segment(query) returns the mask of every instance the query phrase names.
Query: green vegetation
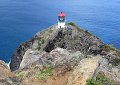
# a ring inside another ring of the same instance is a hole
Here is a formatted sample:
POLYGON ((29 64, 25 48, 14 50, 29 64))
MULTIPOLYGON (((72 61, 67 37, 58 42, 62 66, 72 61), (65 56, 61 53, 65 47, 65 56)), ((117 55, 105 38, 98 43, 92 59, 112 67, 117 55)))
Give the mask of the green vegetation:
POLYGON ((101 85, 99 83, 92 79, 90 79, 85 82, 87 82, 86 85, 101 85))
POLYGON ((112 46, 114 45, 106 45, 102 46, 103 51, 109 52, 112 51, 116 51, 118 50, 114 47, 112 46))
POLYGON ((38 50, 42 49, 41 48, 41 45, 44 44, 44 39, 40 37, 37 38, 38 42, 38 50))
POLYGON ((114 55, 119 57, 120 59, 120 51, 118 50, 117 49, 115 54, 114 52, 114 55))
POLYGON ((45 80, 47 76, 51 76, 52 74, 52 66, 48 65, 46 65, 44 69, 38 72, 35 76, 36 78, 45 80))
POLYGON ((114 66, 118 66, 116 65, 120 64, 120 58, 115 58, 112 62, 113 67, 114 66))
POLYGON ((67 23, 67 25, 70 25, 76 27, 78 31, 82 32, 86 32, 84 30, 79 28, 75 23, 71 22, 67 23))
POLYGON ((104 45, 102 48, 102 50, 107 52, 114 51, 116 52, 112 55, 115 55, 116 57, 112 62, 113 67, 114 66, 118 66, 116 65, 120 64, 120 50, 116 49, 113 45, 104 45))
POLYGON ((86 85, 114 85, 113 81, 108 78, 103 74, 105 73, 99 72, 96 77, 96 80, 92 79, 90 79, 86 81, 86 85))
POLYGON ((52 33, 53 31, 53 26, 51 26, 48 30, 49 33, 52 33))
POLYGON ((18 72, 17 71, 16 76, 22 79, 25 77, 25 73, 23 72, 18 72))
POLYGON ((85 32, 90 35, 93 35, 89 32, 87 31, 89 30, 84 30, 79 28, 75 23, 71 22, 67 23, 67 25, 70 25, 76 27, 79 32, 85 32))
POLYGON ((74 22, 70 22, 66 24, 69 25, 77 27, 75 26, 77 26, 74 22))

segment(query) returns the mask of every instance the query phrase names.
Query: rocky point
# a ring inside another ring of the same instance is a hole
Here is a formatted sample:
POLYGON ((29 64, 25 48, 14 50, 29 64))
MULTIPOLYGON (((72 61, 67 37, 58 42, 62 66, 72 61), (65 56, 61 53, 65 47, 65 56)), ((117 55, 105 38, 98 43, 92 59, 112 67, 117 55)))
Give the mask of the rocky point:
POLYGON ((37 33, 32 39, 25 42, 20 45, 15 51, 11 59, 10 65, 10 69, 6 66, 4 62, 2 61, 0 65, 0 75, 0 85, 120 85, 120 51, 112 46, 104 44, 99 38, 93 35, 89 32, 86 30, 80 29, 77 25, 73 24, 75 23, 69 22, 64 29, 57 29, 57 25, 52 26, 47 29, 37 33))

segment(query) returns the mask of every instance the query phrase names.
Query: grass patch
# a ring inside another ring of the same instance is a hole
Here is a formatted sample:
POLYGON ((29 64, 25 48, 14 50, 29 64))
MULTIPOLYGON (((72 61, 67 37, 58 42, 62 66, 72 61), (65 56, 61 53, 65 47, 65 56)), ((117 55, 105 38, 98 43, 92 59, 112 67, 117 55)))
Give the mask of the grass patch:
POLYGON ((80 32, 85 32, 85 30, 81 29, 73 22, 70 22, 66 24, 68 25, 72 25, 70 26, 76 27, 76 29, 80 32))
POLYGON ((39 37, 37 38, 38 42, 38 48, 36 49, 40 50, 41 49, 41 45, 45 43, 44 39, 41 37, 39 37))
POLYGON ((120 64, 120 50, 115 48, 113 45, 104 45, 102 48, 102 50, 107 52, 114 51, 116 52, 112 55, 116 56, 116 57, 112 62, 113 67, 114 66, 118 66, 116 65, 120 64))
POLYGON ((96 80, 92 79, 90 79, 86 81, 86 85, 115 85, 114 82, 105 76, 104 73, 100 72, 96 75, 96 80))
POLYGON ((90 79, 85 82, 87 82, 86 85, 102 85, 100 84, 94 80, 92 79, 90 79))
POLYGON ((66 24, 69 25, 77 27, 75 26, 77 26, 74 22, 70 22, 66 24))
POLYGON ((48 65, 46 65, 44 69, 38 72, 35 76, 36 78, 40 79, 45 80, 47 76, 51 76, 52 74, 52 66, 48 65))
POLYGON ((114 66, 118 66, 120 63, 120 58, 115 58, 112 62, 113 67, 114 66))
POLYGON ((117 49, 115 54, 114 52, 114 55, 119 57, 120 59, 120 51, 118 50, 117 49))
POLYGON ((52 27, 49 29, 49 33, 52 33, 53 32, 52 27))
POLYGON ((25 77, 25 73, 23 72, 18 72, 17 71, 16 76, 22 79, 25 77))
POLYGON ((102 45, 102 50, 108 52, 113 51, 117 51, 117 49, 112 45, 104 45, 103 47, 102 45))
POLYGON ((66 24, 69 25, 76 27, 76 29, 80 32, 84 32, 88 34, 88 35, 92 35, 88 30, 80 29, 74 22, 70 22, 66 24))

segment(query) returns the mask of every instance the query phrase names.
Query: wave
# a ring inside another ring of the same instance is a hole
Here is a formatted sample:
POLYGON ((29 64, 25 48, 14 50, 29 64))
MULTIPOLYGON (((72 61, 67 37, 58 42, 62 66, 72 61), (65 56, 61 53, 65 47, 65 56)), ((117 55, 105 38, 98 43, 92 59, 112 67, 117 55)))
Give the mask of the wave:
POLYGON ((7 63, 6 64, 10 70, 10 65, 9 67, 10 63, 11 62, 7 63))

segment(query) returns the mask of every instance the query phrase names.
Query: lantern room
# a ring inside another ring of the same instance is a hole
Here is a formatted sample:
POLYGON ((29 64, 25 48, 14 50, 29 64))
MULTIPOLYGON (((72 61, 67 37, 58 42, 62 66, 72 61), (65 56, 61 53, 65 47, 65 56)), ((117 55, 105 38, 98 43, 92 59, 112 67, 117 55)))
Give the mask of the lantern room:
POLYGON ((65 28, 65 14, 62 12, 58 14, 58 28, 65 28))

